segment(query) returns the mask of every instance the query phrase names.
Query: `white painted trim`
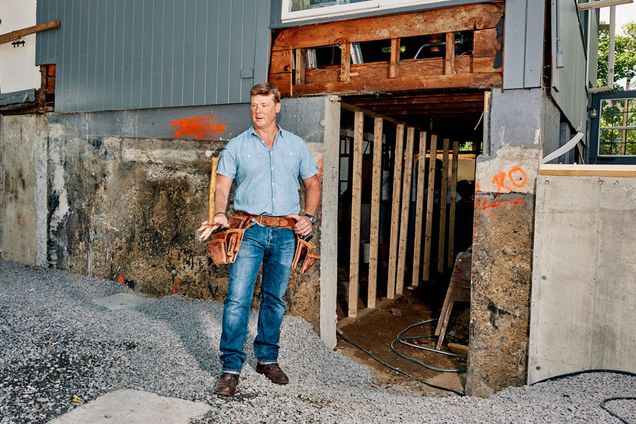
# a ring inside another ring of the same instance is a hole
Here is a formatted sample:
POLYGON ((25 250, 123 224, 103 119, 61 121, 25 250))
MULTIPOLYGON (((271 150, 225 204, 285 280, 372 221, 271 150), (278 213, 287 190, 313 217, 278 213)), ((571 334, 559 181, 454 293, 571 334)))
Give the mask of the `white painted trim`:
POLYGON ((344 4, 339 4, 298 11, 291 11, 290 4, 291 0, 282 0, 281 21, 286 22, 301 21, 305 20, 335 16, 340 16, 352 14, 370 10, 378 10, 393 9, 413 5, 433 3, 442 3, 450 0, 369 0, 361 2, 344 4))

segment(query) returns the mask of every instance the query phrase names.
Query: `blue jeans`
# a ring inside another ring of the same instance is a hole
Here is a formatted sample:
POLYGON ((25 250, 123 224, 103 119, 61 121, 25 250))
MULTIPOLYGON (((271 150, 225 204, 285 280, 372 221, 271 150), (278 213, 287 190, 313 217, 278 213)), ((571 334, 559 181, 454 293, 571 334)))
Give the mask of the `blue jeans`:
POLYGON ((246 360, 246 355, 243 349, 247 333, 250 310, 255 282, 262 262, 263 266, 261 285, 261 294, 258 323, 258 333, 254 343, 254 352, 258 361, 265 364, 277 362, 279 350, 280 329, 286 308, 283 298, 287 288, 291 266, 295 251, 296 237, 293 230, 253 224, 245 233, 236 261, 230 265, 230 276, 227 296, 225 297, 220 347, 223 372, 239 374, 246 360))

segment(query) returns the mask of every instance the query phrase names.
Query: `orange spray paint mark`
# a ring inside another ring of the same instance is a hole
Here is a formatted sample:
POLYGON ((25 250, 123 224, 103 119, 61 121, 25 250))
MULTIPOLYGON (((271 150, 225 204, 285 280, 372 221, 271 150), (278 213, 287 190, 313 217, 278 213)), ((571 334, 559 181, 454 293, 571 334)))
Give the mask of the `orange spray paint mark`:
POLYGON ((116 281, 119 285, 123 285, 125 281, 124 273, 122 272, 121 272, 117 275, 116 280, 116 281))
POLYGON ((175 131, 175 138, 190 138, 200 140, 205 140, 217 138, 226 130, 226 125, 217 122, 216 117, 209 115, 207 116, 196 116, 172 121, 170 125, 177 128, 175 131))

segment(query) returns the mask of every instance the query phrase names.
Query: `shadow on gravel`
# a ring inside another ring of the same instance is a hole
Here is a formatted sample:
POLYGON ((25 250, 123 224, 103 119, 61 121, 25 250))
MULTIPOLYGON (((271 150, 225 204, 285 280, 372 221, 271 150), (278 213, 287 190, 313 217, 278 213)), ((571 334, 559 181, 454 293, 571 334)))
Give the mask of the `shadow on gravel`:
MULTIPOLYGON (((195 302, 191 299, 183 298, 177 295, 161 298, 155 302, 139 306, 135 309, 152 319, 165 322, 177 336, 181 339, 183 346, 190 355, 197 361, 199 368, 215 376, 221 373, 219 343, 221 334, 223 305, 216 302, 206 301, 199 301, 195 302)), ((256 360, 253 353, 253 342, 257 332, 251 320, 245 345, 245 351, 248 357, 247 361, 250 366, 256 367, 256 360)), ((252 310, 252 315, 258 312, 252 310)))

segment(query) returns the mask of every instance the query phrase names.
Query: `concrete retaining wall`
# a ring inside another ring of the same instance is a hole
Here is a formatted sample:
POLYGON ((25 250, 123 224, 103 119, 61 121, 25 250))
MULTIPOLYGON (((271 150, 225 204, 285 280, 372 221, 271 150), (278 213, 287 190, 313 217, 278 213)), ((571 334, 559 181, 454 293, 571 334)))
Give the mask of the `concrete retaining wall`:
POLYGON ((528 381, 532 382, 556 375, 583 369, 598 368, 618 369, 636 372, 636 332, 633 327, 636 320, 636 234, 633 229, 636 218, 636 178, 539 176, 537 180, 537 188, 532 297, 529 352, 528 381))
POLYGON ((32 115, 30 116, 11 116, 3 117, 0 132, 3 181, 1 218, 2 228, 2 258, 34 266, 46 266, 46 235, 47 197, 46 160, 47 136, 46 117, 32 115))
MULTIPOLYGON (((206 150, 222 148, 228 141, 144 138, 136 127, 129 130, 138 136, 109 135, 101 123, 115 121, 122 111, 98 120, 91 114, 52 115, 53 119, 41 115, 1 117, 2 166, 4 170, 3 223, 3 258, 31 265, 52 266, 79 274, 108 278, 155 295, 180 294, 200 298, 222 300, 227 290, 228 266, 217 267, 210 262, 204 245, 195 238, 195 229, 207 218, 210 160, 205 154, 206 150)), ((287 296, 288 310, 307 319, 318 331, 320 319, 320 271, 316 268, 303 277, 293 272, 287 296)), ((317 123, 321 122, 320 113, 324 113, 324 98, 316 98, 311 105, 304 103, 302 108, 287 103, 285 120, 294 120, 294 114, 310 108, 317 123)), ((313 125, 307 141, 314 157, 321 164, 323 140, 319 125, 313 125)), ((244 105, 244 113, 249 121, 249 106, 244 105)), ((315 240, 321 240, 317 230, 315 240)), ((165 110, 157 113, 163 118, 165 110)))

